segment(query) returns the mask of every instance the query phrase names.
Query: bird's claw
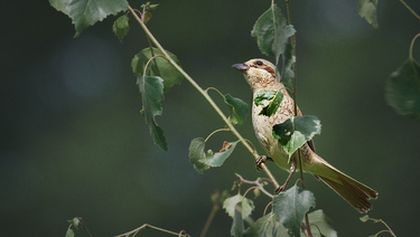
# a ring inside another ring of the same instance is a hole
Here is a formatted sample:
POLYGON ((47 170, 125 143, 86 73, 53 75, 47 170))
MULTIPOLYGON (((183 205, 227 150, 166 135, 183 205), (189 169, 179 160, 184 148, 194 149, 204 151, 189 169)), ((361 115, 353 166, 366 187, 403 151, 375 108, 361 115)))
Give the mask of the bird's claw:
POLYGON ((286 188, 286 186, 284 185, 283 185, 279 186, 279 187, 275 189, 275 193, 277 194, 283 192, 286 188))
POLYGON ((260 155, 256 161, 256 166, 258 170, 261 170, 261 165, 267 161, 268 160, 272 160, 271 158, 264 155, 260 155))

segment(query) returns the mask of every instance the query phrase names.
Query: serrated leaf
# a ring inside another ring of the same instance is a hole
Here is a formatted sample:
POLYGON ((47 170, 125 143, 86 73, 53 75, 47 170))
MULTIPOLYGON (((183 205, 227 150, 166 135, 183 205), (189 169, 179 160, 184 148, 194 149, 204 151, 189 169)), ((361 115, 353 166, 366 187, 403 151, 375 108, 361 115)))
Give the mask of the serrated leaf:
POLYGON ((295 30, 292 25, 288 25, 286 19, 283 15, 281 11, 276 4, 274 4, 260 16, 255 23, 253 28, 251 32, 251 36, 255 37, 257 41, 257 44, 261 52, 262 53, 269 56, 271 55, 275 56, 277 66, 280 55, 284 53, 285 47, 289 37, 295 34, 295 30))
POLYGON ((289 94, 293 95, 295 90, 294 85, 293 79, 295 78, 295 75, 293 67, 296 62, 296 58, 294 54, 294 51, 290 42, 288 42, 285 49, 284 53, 282 54, 283 66, 281 77, 282 82, 288 90, 289 94))
POLYGON ((359 15, 363 18, 371 25, 375 28, 378 28, 377 14, 378 0, 359 0, 359 7, 358 11, 359 15))
POLYGON ((273 125, 273 137, 278 140, 280 144, 286 153, 291 157, 292 154, 308 141, 312 139, 315 135, 320 134, 321 130, 321 125, 320 121, 317 117, 309 115, 293 117, 280 124, 273 125))
POLYGON ((337 237, 337 233, 330 225, 326 216, 323 211, 319 209, 308 214, 309 224, 310 222, 311 228, 311 233, 312 231, 314 237, 318 237, 316 236, 323 237, 321 236, 330 237, 337 237))
POLYGON ((244 119, 244 117, 248 114, 249 110, 249 107, 247 103, 240 99, 232 96, 230 94, 226 94, 225 96, 224 94, 224 102, 231 107, 231 115, 229 118, 230 120, 234 125, 239 124, 239 125, 243 123, 244 119))
POLYGON ((263 106, 263 107, 260 112, 259 115, 264 115, 270 117, 275 114, 280 106, 281 103, 283 98, 283 94, 279 91, 277 91, 264 90, 256 93, 256 95, 254 99, 254 102, 256 106, 263 106))
POLYGON ((226 199, 223 203, 223 207, 228 215, 233 218, 235 214, 235 211, 237 207, 238 204, 239 206, 239 210, 241 210, 241 214, 243 219, 248 218, 252 212, 255 207, 253 201, 245 197, 240 194, 236 194, 236 195, 230 197, 226 199))
POLYGON ((239 206, 240 204, 238 203, 236 207, 238 208, 234 210, 234 213, 233 220, 230 233, 231 233, 231 236, 236 237, 242 237, 245 231, 244 221, 242 216, 241 211, 239 206))
POLYGON ((167 150, 167 145, 166 140, 164 136, 163 131, 158 125, 156 121, 156 117, 162 115, 163 109, 163 98, 164 100, 163 91, 164 87, 162 78, 155 76, 143 76, 138 78, 138 83, 142 99, 143 109, 143 113, 151 135, 155 144, 159 145, 163 150, 167 150))
POLYGON ((217 152, 213 152, 212 149, 205 153, 205 141, 203 137, 199 137, 193 139, 190 144, 189 149, 189 158, 193 165, 196 170, 201 173, 211 168, 217 167, 221 167, 234 150, 236 146, 239 141, 231 142, 225 142, 221 150, 217 152))
POLYGON ((289 230, 289 234, 293 237, 300 236, 300 226, 306 213, 308 212, 311 207, 315 207, 315 198, 312 192, 305 190, 295 184, 294 186, 284 192, 277 195, 273 198, 273 212, 283 225, 289 230))
POLYGON ((65 234, 65 237, 75 237, 75 234, 72 228, 71 229, 71 225, 67 230, 65 234))
POLYGON ((287 230, 279 221, 273 213, 270 213, 258 219, 252 227, 251 225, 251 227, 255 233, 254 237, 288 237, 289 235, 287 230))
POLYGON ((129 31, 129 18, 127 15, 123 15, 119 17, 114 21, 113 26, 112 28, 114 33, 121 42, 124 38, 125 38, 129 31))
POLYGON ((94 25, 96 22, 101 21, 110 15, 114 15, 120 12, 128 9, 128 2, 125 0, 49 0, 50 5, 54 7, 57 10, 62 12, 71 18, 73 24, 74 24, 76 32, 75 37, 76 37, 85 29, 90 26, 94 25))
POLYGON ((398 113, 402 115, 420 119, 420 65, 414 60, 408 59, 402 66, 392 73, 386 82, 385 87, 385 97, 388 104, 398 113))
MULTIPOLYGON (((141 77, 144 73, 144 68, 148 61, 154 56, 160 56, 155 58, 149 64, 148 68, 147 75, 151 75, 160 76, 164 81, 164 85, 165 91, 180 83, 184 78, 173 65, 170 64, 159 49, 155 48, 145 48, 135 55, 132 60, 131 65, 133 73, 141 77)), ((174 54, 167 50, 166 51, 175 62, 179 65, 179 60, 174 54)))

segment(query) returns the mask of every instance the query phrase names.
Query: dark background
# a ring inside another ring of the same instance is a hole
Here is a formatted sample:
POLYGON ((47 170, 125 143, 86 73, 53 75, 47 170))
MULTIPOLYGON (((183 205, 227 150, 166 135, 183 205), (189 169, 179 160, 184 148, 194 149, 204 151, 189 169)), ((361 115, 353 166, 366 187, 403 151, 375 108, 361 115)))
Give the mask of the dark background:
MULTIPOLYGON (((111 32, 112 19, 108 19, 83 32, 79 38, 73 39, 74 31, 69 18, 50 7, 47 1, 9 1, 2 3, 1 66, 0 168, 0 236, 64 236, 67 226, 66 220, 76 216, 82 216, 95 236, 111 236, 131 229, 146 222, 176 230, 185 229, 197 237, 211 208, 209 197, 214 190, 230 188, 237 172, 251 179, 264 173, 257 173, 252 159, 241 145, 223 167, 198 175, 186 157, 191 138, 205 135, 224 124, 201 96, 186 81, 166 94, 164 116, 158 119, 169 141, 169 152, 163 152, 152 142, 140 112, 141 100, 130 67, 130 59, 139 50, 147 46, 139 26, 133 21, 128 38, 121 44, 111 32)), ((375 30, 357 15, 357 1, 317 1, 292 1, 293 22, 297 30, 298 101, 304 113, 317 115, 323 123, 322 135, 316 138, 318 152, 331 163, 381 192, 370 215, 385 219, 400 237, 419 235, 416 223, 419 214, 420 122, 396 115, 384 100, 384 81, 407 58, 410 40, 419 30, 419 22, 397 1, 379 1, 379 29, 375 30)), ((204 1, 180 0, 176 1, 162 1, 150 24, 151 29, 166 48, 177 54, 186 70, 204 87, 213 86, 249 101, 252 95, 243 77, 229 66, 261 55, 249 33, 256 18, 269 7, 269 1, 204 1)), ((308 176, 306 180, 308 189, 315 193, 318 207, 324 209, 340 236, 367 236, 382 227, 360 222, 357 213, 327 187, 308 176)), ((228 236, 231 220, 221 212, 211 228, 209 236, 228 236)), ((249 116, 240 131, 255 142, 249 116)), ((258 202, 253 217, 260 217, 267 199, 263 197, 258 202)), ((228 135, 219 135, 214 138, 215 149, 225 139, 234 139, 228 135)), ((420 12, 419 1, 409 0, 412 7, 420 12)), ((281 179, 286 173, 272 167, 273 172, 281 179)), ((164 236, 149 231, 145 236, 164 236)), ((419 58, 419 45, 414 55, 419 58)))

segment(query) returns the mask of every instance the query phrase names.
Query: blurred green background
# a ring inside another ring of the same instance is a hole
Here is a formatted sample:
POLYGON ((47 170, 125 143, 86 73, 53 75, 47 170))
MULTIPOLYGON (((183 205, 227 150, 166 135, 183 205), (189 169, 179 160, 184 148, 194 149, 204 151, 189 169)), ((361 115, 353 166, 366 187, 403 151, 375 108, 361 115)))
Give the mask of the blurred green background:
MULTIPOLYGON (((1 41, 2 50, 1 65, 3 77, 0 88, 2 100, 0 155, 0 236, 63 236, 67 227, 66 220, 76 216, 82 216, 95 236, 111 236, 131 229, 146 222, 175 230, 184 229, 197 237, 211 208, 209 197, 214 190, 230 188, 237 172, 250 179, 263 174, 256 171, 253 160, 241 145, 222 168, 212 170, 202 175, 196 173, 187 159, 188 145, 192 138, 206 135, 214 129, 223 126, 222 122, 188 82, 174 88, 166 95, 164 115, 158 120, 169 141, 169 152, 163 152, 152 142, 140 112, 141 100, 130 67, 130 57, 147 45, 143 34, 134 21, 128 37, 122 45, 111 32, 112 19, 108 19, 83 32, 79 38, 73 39, 74 31, 69 18, 50 7, 47 1, 7 1, 2 3, 3 30, 1 41)), ((292 1, 293 22, 297 30, 298 101, 304 113, 317 115, 323 123, 322 135, 316 138, 318 152, 331 163, 380 191, 380 199, 375 201, 372 216, 384 218, 399 236, 416 236, 419 228, 414 224, 419 212, 420 122, 398 116, 384 102, 384 80, 407 58, 410 39, 420 30, 419 23, 398 1, 379 1, 379 29, 375 30, 357 15, 357 1, 317 1, 292 1)), ((181 0, 177 1, 158 1, 161 5, 149 25, 165 47, 177 54, 186 70, 204 87, 214 86, 250 102, 251 93, 243 77, 229 66, 235 63, 261 56, 250 33, 254 20, 269 7, 269 1, 204 1, 181 0)), ((315 193, 318 207, 324 209, 340 236, 369 236, 381 226, 360 223, 356 212, 327 187, 308 175, 307 188, 315 193)), ((228 236, 231 220, 221 212, 211 227, 209 236, 228 236)), ((255 142, 249 116, 239 131, 255 142)), ((258 200, 254 217, 260 217, 267 198, 258 200)), ((213 144, 216 149, 224 139, 234 139, 228 135, 217 135, 213 144)), ((280 179, 285 177, 285 173, 272 166, 274 174, 280 179)), ((420 2, 411 0, 410 5, 420 13, 420 2)), ((145 236, 164 236, 149 231, 145 236)), ((418 45, 415 55, 420 58, 418 45)))

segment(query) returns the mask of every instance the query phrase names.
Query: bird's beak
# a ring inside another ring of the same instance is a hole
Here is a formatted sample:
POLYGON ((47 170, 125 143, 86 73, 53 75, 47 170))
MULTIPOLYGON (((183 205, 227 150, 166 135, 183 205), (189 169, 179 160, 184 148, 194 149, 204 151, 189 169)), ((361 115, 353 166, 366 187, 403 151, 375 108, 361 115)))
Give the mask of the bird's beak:
POLYGON ((249 66, 243 63, 240 63, 232 65, 232 67, 242 72, 244 72, 248 70, 249 68, 249 66))

